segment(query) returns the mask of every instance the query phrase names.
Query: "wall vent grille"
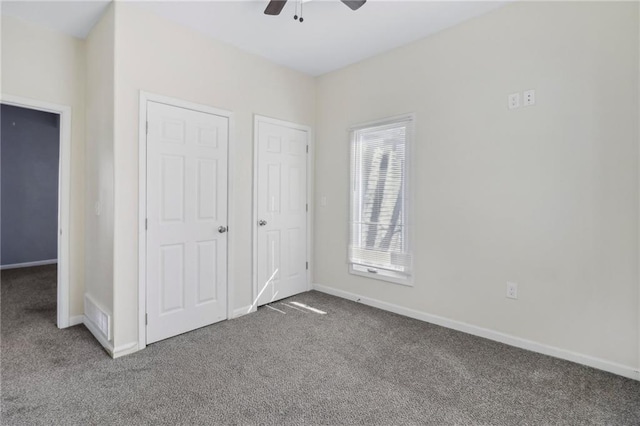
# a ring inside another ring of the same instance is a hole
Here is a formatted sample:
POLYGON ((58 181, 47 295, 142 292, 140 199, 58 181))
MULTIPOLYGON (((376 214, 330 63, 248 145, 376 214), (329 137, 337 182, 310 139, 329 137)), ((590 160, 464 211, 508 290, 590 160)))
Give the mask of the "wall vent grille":
POLYGON ((104 334, 104 335, 107 340, 111 340, 111 325, 110 327, 111 320, 110 316, 96 304, 90 296, 85 295, 85 317, 94 324, 99 331, 104 334))

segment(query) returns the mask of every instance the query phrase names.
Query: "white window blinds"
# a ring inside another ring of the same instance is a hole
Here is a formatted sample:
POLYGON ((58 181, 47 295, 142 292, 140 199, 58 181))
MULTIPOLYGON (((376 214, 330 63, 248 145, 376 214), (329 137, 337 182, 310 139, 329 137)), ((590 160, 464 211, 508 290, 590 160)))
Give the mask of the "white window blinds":
POLYGON ((390 273, 401 276, 409 276, 411 271, 411 258, 408 245, 407 212, 407 142, 411 134, 412 124, 412 117, 404 118, 353 130, 351 141, 351 215, 349 260, 353 268, 371 273, 390 273))

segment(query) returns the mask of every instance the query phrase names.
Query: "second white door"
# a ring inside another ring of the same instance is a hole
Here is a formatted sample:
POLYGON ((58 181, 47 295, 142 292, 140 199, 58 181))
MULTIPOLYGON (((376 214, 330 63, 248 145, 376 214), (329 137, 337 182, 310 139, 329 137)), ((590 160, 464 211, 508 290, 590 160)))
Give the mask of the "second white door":
POLYGON ((262 305, 300 293, 308 290, 307 271, 308 267, 307 250, 307 161, 309 137, 308 132, 297 127, 258 117, 256 121, 257 149, 257 263, 257 306, 262 305))
POLYGON ((147 102, 147 229, 146 237, 147 261, 147 344, 208 325, 227 318, 227 179, 228 117, 153 102, 147 102))

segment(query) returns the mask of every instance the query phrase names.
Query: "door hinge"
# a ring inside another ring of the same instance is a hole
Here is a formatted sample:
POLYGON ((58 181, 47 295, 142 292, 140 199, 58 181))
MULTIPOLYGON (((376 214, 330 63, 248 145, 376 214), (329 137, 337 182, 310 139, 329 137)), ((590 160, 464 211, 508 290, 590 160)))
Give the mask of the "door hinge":
POLYGON ((149 125, 148 127, 148 121, 146 121, 146 130, 145 131, 147 135, 148 133, 148 129, 149 125))
POLYGON ((148 325, 148 314, 145 314, 145 325, 148 325))
POLYGON ((306 153, 309 153, 309 145, 306 145, 306 153))
POLYGON ((308 202, 306 205, 306 212, 308 212, 308 202))
POLYGON ((308 271, 309 267, 309 263, 307 260, 306 264, 306 268, 308 271))
POLYGON ((145 219, 145 230, 148 230, 148 219, 145 219))

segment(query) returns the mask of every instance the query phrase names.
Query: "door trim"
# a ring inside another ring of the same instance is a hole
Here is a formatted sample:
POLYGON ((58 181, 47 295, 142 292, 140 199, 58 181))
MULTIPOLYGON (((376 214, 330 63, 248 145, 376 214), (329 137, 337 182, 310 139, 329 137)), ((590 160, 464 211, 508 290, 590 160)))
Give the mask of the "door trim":
POLYGON ((58 231, 57 240, 58 258, 57 281, 57 328, 65 328, 70 327, 70 206, 71 158, 71 107, 12 95, 2 94, 0 98, 0 103, 39 111, 54 113, 60 116, 58 190, 58 231))
POLYGON ((312 290, 311 280, 314 263, 313 261, 313 247, 312 242, 313 234, 312 230, 314 206, 313 185, 313 179, 314 173, 313 166, 314 142, 312 130, 310 126, 264 116, 255 114, 254 119, 253 133, 254 137, 253 146, 253 162, 252 217, 252 290, 251 307, 248 313, 257 311, 258 279, 258 224, 258 144, 259 140, 258 129, 258 123, 265 123, 273 124, 298 130, 307 131, 309 150, 307 157, 307 173, 306 177, 307 185, 307 197, 308 211, 307 215, 306 256, 309 263, 309 269, 306 270, 306 281, 307 291, 312 290))
POLYGON ((224 117, 228 118, 227 183, 227 225, 230 231, 227 237, 227 319, 232 319, 234 294, 234 271, 232 265, 234 264, 233 249, 235 240, 234 235, 236 227, 232 201, 234 197, 233 172, 234 167, 235 147, 234 139, 235 127, 233 113, 230 111, 148 92, 139 91, 139 133, 138 137, 139 151, 139 170, 138 177, 139 183, 138 196, 139 200, 138 217, 138 311, 138 350, 146 348, 146 298, 147 294, 146 277, 146 232, 145 225, 146 217, 147 183, 146 175, 147 171, 146 162, 147 157, 146 140, 147 105, 149 101, 224 117))

